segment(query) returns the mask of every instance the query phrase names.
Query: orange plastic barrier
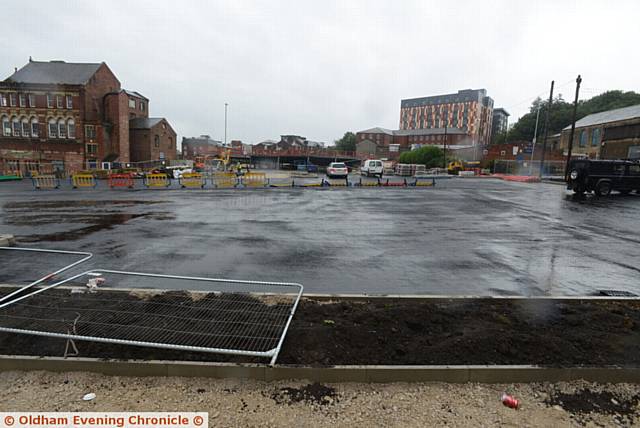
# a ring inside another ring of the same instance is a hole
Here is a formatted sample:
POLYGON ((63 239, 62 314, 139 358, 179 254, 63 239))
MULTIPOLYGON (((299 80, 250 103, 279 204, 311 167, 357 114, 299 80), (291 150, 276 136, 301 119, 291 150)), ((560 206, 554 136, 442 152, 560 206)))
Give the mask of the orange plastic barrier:
POLYGON ((134 186, 134 180, 132 174, 110 174, 108 177, 108 184, 110 188, 128 188, 132 189, 134 186))

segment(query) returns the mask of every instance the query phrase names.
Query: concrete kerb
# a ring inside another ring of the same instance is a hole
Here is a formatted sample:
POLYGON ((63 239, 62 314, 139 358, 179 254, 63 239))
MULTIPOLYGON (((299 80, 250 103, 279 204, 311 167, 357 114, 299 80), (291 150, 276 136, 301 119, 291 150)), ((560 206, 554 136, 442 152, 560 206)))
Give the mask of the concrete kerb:
POLYGON ((79 371, 121 376, 153 376, 160 377, 169 376, 252 379, 262 381, 286 380, 295 379, 329 383, 352 382, 387 383, 393 382, 508 383, 553 382, 579 380, 604 383, 640 383, 640 367, 573 367, 561 368, 513 365, 491 366, 462 365, 446 366, 349 366, 315 367, 291 366, 283 365, 272 367, 266 365, 202 362, 172 361, 107 360, 90 358, 78 358, 15 356, 2 355, 0 359, 0 371, 37 371, 66 372, 79 371))

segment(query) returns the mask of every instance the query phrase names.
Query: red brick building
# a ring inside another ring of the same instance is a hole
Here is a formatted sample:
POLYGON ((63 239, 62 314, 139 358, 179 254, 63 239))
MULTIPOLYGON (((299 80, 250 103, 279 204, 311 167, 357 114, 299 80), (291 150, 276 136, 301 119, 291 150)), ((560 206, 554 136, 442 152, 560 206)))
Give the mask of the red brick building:
POLYGON ((67 63, 63 61, 40 62, 30 60, 27 64, 0 83, 0 121, 2 125, 0 136, 0 170, 37 170, 47 168, 69 172, 90 168, 100 167, 103 162, 127 163, 131 161, 131 151, 129 121, 136 118, 148 118, 148 99, 140 94, 122 89, 120 81, 105 63, 67 63))
POLYGON ((409 150, 413 147, 427 145, 433 145, 439 147, 450 146, 466 147, 465 144, 469 143, 469 136, 463 131, 456 128, 446 130, 446 141, 445 139, 445 128, 404 130, 391 130, 379 127, 356 132, 356 154, 361 157, 376 157, 394 159, 398 157, 400 153, 409 150))
POLYGON ((129 124, 130 128, 131 144, 131 162, 145 162, 159 160, 161 161, 177 159, 176 140, 176 133, 165 118, 149 118, 141 117, 139 118, 131 119, 129 124))

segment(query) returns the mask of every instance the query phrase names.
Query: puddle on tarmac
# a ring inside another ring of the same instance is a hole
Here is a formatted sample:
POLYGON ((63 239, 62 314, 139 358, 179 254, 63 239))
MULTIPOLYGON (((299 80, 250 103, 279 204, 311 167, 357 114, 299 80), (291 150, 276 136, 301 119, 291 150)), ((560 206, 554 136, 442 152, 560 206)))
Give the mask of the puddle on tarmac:
POLYGON ((138 205, 145 205, 161 203, 162 201, 116 200, 95 201, 87 200, 75 200, 70 201, 45 201, 11 202, 4 204, 6 215, 4 223, 9 225, 22 226, 40 226, 53 223, 58 224, 87 224, 87 226, 63 231, 15 236, 20 242, 29 243, 48 241, 52 242, 77 240, 93 233, 112 228, 126 223, 131 220, 141 217, 157 220, 174 220, 176 216, 168 212, 151 212, 135 213, 123 212, 117 209, 134 207, 138 205), (105 209, 108 207, 115 208, 110 210, 105 209))

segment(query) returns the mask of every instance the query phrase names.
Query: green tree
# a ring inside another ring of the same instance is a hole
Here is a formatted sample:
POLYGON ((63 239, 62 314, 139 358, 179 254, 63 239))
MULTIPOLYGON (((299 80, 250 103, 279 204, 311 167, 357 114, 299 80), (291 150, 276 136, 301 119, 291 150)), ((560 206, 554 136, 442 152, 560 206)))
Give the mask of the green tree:
MULTIPOLYGON (((590 114, 640 104, 640 94, 631 91, 625 92, 618 90, 612 90, 593 97, 588 100, 579 101, 576 116, 578 120, 590 114)), ((540 108, 540 115, 538 127, 538 137, 544 134, 544 120, 548 104, 548 101, 538 98, 533 101, 529 112, 521 117, 509 130, 506 140, 510 142, 523 140, 528 141, 533 140, 537 112, 540 108)), ((549 122, 549 135, 561 132, 563 128, 571 124, 573 104, 565 101, 560 94, 553 100, 549 122)))
POLYGON ((352 152, 356 150, 356 136, 353 132, 347 131, 341 139, 335 141, 335 145, 337 150, 344 151, 348 151, 352 152))
POLYGON ((401 153, 399 159, 399 163, 416 164, 422 164, 429 168, 442 167, 444 162, 443 155, 443 150, 439 148, 431 146, 423 146, 423 147, 410 151, 401 153))

